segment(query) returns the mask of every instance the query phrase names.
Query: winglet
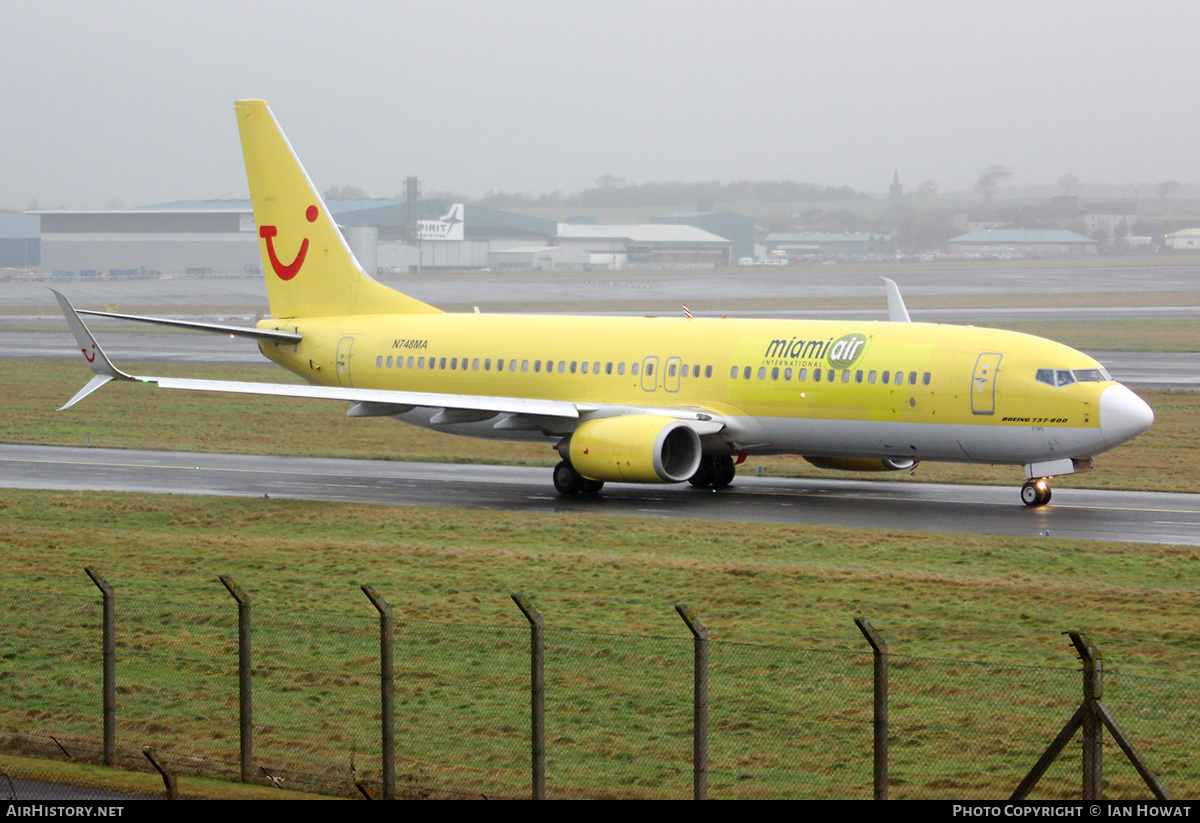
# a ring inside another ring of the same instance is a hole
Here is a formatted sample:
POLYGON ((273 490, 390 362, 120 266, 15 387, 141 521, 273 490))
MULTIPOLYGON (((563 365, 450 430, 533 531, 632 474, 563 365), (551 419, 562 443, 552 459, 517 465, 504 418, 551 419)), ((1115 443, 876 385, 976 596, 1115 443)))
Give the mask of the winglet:
POLYGON ((63 406, 59 410, 67 409, 113 379, 134 380, 132 376, 116 368, 96 342, 69 301, 58 291, 51 289, 68 323, 86 362, 94 374, 91 381, 63 406))
POLYGON ((887 290, 889 320, 892 322, 912 322, 896 282, 888 278, 880 278, 885 282, 887 290))

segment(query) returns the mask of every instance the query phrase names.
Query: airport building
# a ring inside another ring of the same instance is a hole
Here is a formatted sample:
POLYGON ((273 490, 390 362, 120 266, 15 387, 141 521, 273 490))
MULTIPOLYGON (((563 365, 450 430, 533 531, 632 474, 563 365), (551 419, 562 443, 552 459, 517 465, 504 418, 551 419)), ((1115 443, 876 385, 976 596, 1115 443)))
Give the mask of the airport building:
POLYGON ((1028 257, 1055 257, 1096 255, 1098 244, 1096 240, 1068 230, 1000 229, 990 229, 970 232, 946 241, 947 250, 954 253, 1003 254, 1017 254, 1028 257))
MULTIPOLYGON (((446 270, 508 268, 574 271, 613 269, 713 267, 730 264, 733 241, 696 226, 675 221, 636 225, 574 225, 436 198, 421 199, 413 217, 403 199, 332 200, 326 203, 363 268, 372 274, 446 270)), ((40 222, 40 243, 29 237, 34 248, 25 250, 23 261, 36 251, 39 268, 65 276, 142 276, 163 273, 194 275, 255 275, 262 272, 258 238, 250 201, 186 201, 139 209, 87 211, 47 211, 17 216, 33 226, 40 222)), ((0 251, 5 250, 3 228, 0 224, 0 251)))

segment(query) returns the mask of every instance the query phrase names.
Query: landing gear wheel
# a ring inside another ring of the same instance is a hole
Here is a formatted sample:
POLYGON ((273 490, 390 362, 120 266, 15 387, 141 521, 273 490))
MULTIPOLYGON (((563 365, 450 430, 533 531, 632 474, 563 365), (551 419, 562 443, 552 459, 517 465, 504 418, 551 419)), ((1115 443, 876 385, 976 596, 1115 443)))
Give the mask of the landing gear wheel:
POLYGON ((736 473, 735 463, 732 457, 728 455, 723 455, 715 458, 714 465, 714 475, 712 483, 714 489, 719 489, 724 488, 730 485, 734 480, 736 473))
POLYGON ((558 493, 567 496, 577 495, 583 491, 588 482, 577 472, 569 461, 563 460, 557 464, 553 472, 553 482, 558 493))
POLYGON ((589 495, 598 493, 604 487, 604 481, 587 479, 583 479, 583 485, 580 491, 580 494, 589 495))
POLYGON ((702 457, 699 465, 696 471, 688 481, 691 486, 698 488, 711 488, 714 474, 713 458, 706 457, 702 457))
POLYGON ((1021 498, 1023 503, 1030 507, 1037 507, 1045 505, 1050 501, 1052 494, 1049 484, 1043 479, 1026 481, 1021 490, 1021 498))
POLYGON ((733 458, 727 455, 703 457, 696 472, 688 481, 692 486, 699 488, 718 489, 726 487, 733 481, 736 471, 733 458))

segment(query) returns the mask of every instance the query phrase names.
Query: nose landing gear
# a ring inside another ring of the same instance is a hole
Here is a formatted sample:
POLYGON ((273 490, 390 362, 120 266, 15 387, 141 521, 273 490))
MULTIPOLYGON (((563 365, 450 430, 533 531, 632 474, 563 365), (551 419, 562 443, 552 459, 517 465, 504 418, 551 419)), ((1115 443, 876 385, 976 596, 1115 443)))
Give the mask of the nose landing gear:
POLYGON ((1024 484, 1021 490, 1021 498, 1023 503, 1031 508, 1045 505, 1050 502, 1052 494, 1048 479, 1043 477, 1029 480, 1024 484))

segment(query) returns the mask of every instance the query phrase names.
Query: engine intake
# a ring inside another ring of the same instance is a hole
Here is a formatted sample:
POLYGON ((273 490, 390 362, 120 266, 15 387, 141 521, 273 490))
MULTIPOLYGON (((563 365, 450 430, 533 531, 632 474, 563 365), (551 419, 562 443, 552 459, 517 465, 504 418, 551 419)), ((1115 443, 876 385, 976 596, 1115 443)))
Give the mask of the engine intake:
POLYGON ((657 415, 624 415, 588 420, 579 425, 568 441, 564 456, 584 478, 602 481, 651 483, 686 481, 695 473, 700 463, 702 451, 698 433, 681 421, 657 415))

